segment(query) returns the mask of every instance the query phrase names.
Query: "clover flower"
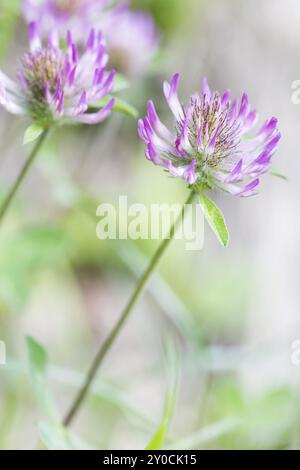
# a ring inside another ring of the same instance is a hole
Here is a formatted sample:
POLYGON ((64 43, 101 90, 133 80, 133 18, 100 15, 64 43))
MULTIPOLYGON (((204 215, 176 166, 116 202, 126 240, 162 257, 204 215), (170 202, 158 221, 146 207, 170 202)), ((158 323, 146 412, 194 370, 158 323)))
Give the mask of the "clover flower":
POLYGON ((90 106, 101 102, 112 91, 115 71, 107 71, 108 56, 105 49, 102 34, 91 30, 86 46, 80 56, 70 33, 67 34, 67 44, 65 49, 60 48, 58 38, 55 33, 50 34, 47 45, 43 46, 41 37, 34 22, 29 28, 29 36, 30 50, 21 58, 21 66, 17 74, 18 83, 13 81, 0 70, 0 104, 9 112, 21 115, 29 115, 33 120, 46 127, 58 122, 96 124, 107 118, 111 111, 114 104, 114 98, 109 99, 106 105, 96 112, 90 112, 90 106))
POLYGON ((169 130, 160 120, 152 101, 148 101, 147 116, 138 122, 138 131, 140 138, 146 143, 146 157, 155 164, 163 167, 173 176, 178 176, 182 178, 189 184, 211 189, 217 187, 234 195, 246 197, 257 193, 257 187, 260 181, 259 176, 269 171, 272 158, 276 150, 281 136, 277 128, 277 119, 273 117, 269 119, 261 126, 257 132, 253 131, 257 118, 257 112, 250 106, 247 94, 243 94, 240 102, 231 98, 230 92, 226 91, 222 94, 210 90, 206 80, 204 78, 201 94, 197 93, 191 96, 187 106, 182 106, 178 97, 179 74, 175 74, 170 84, 164 82, 164 94, 168 104, 175 118, 174 130, 169 130))
POLYGON ((116 1, 110 0, 23 0, 23 16, 28 23, 37 21, 41 32, 45 35, 55 29, 60 33, 70 30, 76 41, 80 44, 86 37, 86 31, 92 27, 103 31, 107 44, 107 50, 117 68, 129 76, 140 76, 144 74, 158 47, 159 37, 154 21, 151 15, 145 12, 130 10, 128 1, 120 0, 116 1))
POLYGON ((76 41, 85 40, 86 31, 95 25, 95 21, 105 12, 107 7, 111 6, 113 0, 22 0, 22 8, 23 16, 28 23, 37 22, 43 35, 47 35, 54 29, 63 34, 69 29, 72 33, 76 41))
POLYGON ((159 42, 159 35, 152 16, 146 12, 130 10, 126 5, 112 10, 111 15, 107 15, 102 28, 106 38, 108 51, 112 61, 117 68, 129 77, 141 76, 145 73, 158 48, 159 42))

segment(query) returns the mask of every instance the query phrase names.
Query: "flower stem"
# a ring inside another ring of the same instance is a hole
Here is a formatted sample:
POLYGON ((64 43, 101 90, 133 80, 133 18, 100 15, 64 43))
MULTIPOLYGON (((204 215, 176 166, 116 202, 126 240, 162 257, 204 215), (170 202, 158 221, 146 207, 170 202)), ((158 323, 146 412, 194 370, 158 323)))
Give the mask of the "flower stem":
POLYGON ((27 159, 18 176, 16 180, 5 199, 0 209, 0 224, 1 224, 6 213, 9 208, 12 201, 13 201, 14 197, 26 176, 46 137, 48 135, 49 129, 45 129, 37 141, 32 151, 27 159))
POLYGON ((130 299, 114 327, 100 348, 91 365, 87 373, 83 386, 79 391, 72 404, 63 422, 65 426, 70 425, 78 412, 89 391, 91 385, 102 363, 113 344, 144 290, 145 287, 151 276, 154 272, 174 236, 177 229, 183 220, 185 213, 185 206, 191 204, 195 196, 194 190, 192 191, 189 196, 186 202, 183 206, 180 214, 170 229, 168 236, 161 243, 157 250, 154 254, 147 268, 142 276, 139 280, 137 285, 130 299))

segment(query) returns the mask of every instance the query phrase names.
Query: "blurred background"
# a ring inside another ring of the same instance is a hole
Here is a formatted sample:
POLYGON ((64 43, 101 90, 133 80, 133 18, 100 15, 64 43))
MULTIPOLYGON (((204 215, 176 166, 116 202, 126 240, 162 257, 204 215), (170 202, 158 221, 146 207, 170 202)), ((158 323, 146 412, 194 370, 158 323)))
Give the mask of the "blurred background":
MULTIPOLYGON (((168 122, 170 112, 163 99, 162 82, 176 71, 181 73, 180 97, 183 101, 200 86, 202 77, 206 76, 212 88, 222 90, 229 88, 238 97, 245 89, 262 120, 277 115, 283 138, 273 164, 289 178, 289 182, 265 175, 258 196, 246 200, 218 194, 213 195, 226 216, 231 238, 229 247, 224 250, 207 227, 204 248, 201 252, 186 252, 183 242, 175 241, 97 376, 93 389, 72 428, 78 446, 88 445, 100 449, 144 449, 163 421, 168 428, 163 448, 191 449, 300 449, 300 366, 292 362, 293 343, 300 338, 299 240, 300 222, 298 215, 300 188, 296 175, 300 168, 298 146, 300 107, 291 102, 291 83, 300 78, 300 3, 296 0, 254 0, 250 2, 235 0, 135 0, 132 6, 152 12, 160 33, 161 48, 143 76, 131 80, 131 86, 120 94, 144 115, 147 99, 153 98, 162 117, 168 122), (176 374, 177 391, 171 390, 172 404, 168 417, 165 412, 171 373, 176 374)), ((66 445, 57 438, 34 391, 26 337, 31 336, 47 350, 49 364, 47 378, 42 393, 51 395, 61 415, 65 413, 95 352, 110 330, 132 291, 136 280, 158 243, 154 241, 101 241, 96 238, 96 208, 102 202, 117 202, 119 195, 128 195, 129 201, 142 203, 181 202, 186 199, 186 187, 180 180, 167 178, 161 169, 150 164, 143 156, 144 147, 137 137, 135 118, 116 113, 101 126, 58 130, 48 141, 0 230, 0 339, 6 343, 7 361, 0 368, 0 449, 34 449, 40 437, 48 448, 66 445)), ((9 115, 0 108, 0 198, 4 195, 14 180, 28 151, 22 144, 23 134, 29 123, 9 115)), ((14 77, 18 58, 26 49, 26 28, 18 0, 0 0, 0 68, 14 77)))

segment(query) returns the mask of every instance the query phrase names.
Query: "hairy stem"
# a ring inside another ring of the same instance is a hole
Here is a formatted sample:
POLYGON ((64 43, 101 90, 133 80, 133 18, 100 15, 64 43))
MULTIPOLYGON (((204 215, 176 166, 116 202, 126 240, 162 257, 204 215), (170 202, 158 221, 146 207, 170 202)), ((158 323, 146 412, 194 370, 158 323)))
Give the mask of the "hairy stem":
POLYGON ((48 135, 49 129, 45 129, 39 138, 36 142, 30 154, 22 168, 15 182, 6 197, 0 209, 0 224, 1 224, 18 190, 26 176, 45 139, 48 135))
POLYGON ((161 243, 157 250, 154 254, 146 270, 139 280, 133 293, 119 319, 97 353, 88 371, 83 385, 74 400, 63 422, 65 426, 70 425, 77 414, 81 406, 100 367, 107 354, 123 327, 144 290, 145 286, 156 269, 159 263, 175 234, 176 230, 182 222, 185 214, 185 206, 191 204, 196 194, 192 191, 183 207, 180 215, 170 229, 168 236, 161 243))

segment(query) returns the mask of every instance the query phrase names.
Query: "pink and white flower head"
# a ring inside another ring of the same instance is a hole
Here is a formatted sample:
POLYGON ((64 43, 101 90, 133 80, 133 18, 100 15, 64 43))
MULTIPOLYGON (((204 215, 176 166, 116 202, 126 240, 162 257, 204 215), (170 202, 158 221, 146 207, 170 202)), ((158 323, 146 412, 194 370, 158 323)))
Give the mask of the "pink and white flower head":
POLYGON ((153 19, 151 15, 145 12, 131 10, 126 6, 122 6, 112 11, 111 15, 107 15, 103 25, 103 31, 107 41, 107 45, 110 57, 115 66, 122 72, 128 76, 132 77, 141 76, 145 73, 158 49, 159 41, 159 35, 153 19))
POLYGON ((222 94, 210 90, 206 80, 203 80, 202 92, 192 95, 186 107, 181 104, 178 97, 179 74, 175 74, 170 84, 164 82, 164 93, 169 106, 175 118, 174 129, 170 130, 160 121, 152 101, 148 102, 147 117, 138 121, 138 131, 140 138, 146 143, 146 157, 155 164, 163 167, 173 176, 178 176, 182 178, 190 185, 196 184, 203 188, 212 188, 217 187, 234 195, 246 197, 256 194, 259 183, 259 176, 269 171, 272 158, 276 150, 281 136, 277 127, 277 119, 273 117, 269 119, 255 132, 253 129, 257 120, 257 113, 249 104, 248 96, 244 93, 240 101, 231 98, 230 92, 226 91, 222 94))
POLYGON ((87 43, 80 56, 70 33, 67 34, 67 45, 65 49, 60 49, 58 37, 55 33, 50 35, 47 44, 43 45, 36 23, 32 23, 29 28, 30 51, 21 58, 21 67, 17 74, 18 82, 13 81, 0 70, 0 104, 9 112, 21 115, 28 115, 35 121, 46 127, 58 122, 65 123, 75 123, 96 124, 101 122, 109 116, 114 105, 114 98, 110 99, 106 105, 96 112, 90 112, 90 106, 100 102, 109 95, 113 87, 115 70, 107 71, 108 56, 103 41, 102 34, 91 30, 87 43))
POLYGON ((102 17, 108 7, 112 5, 112 0, 22 0, 22 8, 23 16, 28 23, 37 22, 43 35, 48 35, 54 28, 61 34, 65 34, 66 31, 70 30, 75 40, 80 42, 86 38, 86 31, 89 31, 92 26, 96 26, 97 21, 102 17))

